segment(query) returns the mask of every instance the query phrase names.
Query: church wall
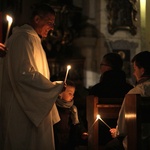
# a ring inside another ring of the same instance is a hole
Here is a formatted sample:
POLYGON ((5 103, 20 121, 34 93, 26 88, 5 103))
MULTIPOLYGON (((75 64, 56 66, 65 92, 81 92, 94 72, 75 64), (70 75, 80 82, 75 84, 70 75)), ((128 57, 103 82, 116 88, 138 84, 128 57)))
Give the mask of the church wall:
MULTIPOLYGON (((98 82, 100 74, 99 69, 99 65, 103 55, 109 52, 111 52, 115 50, 123 52, 126 55, 127 52, 128 58, 124 61, 127 66, 123 67, 130 70, 124 70, 126 71, 128 75, 127 74, 129 81, 131 78, 132 70, 130 65, 130 61, 133 56, 137 53, 141 51, 141 38, 140 17, 140 11, 139 2, 138 2, 133 6, 136 6, 137 10, 137 14, 136 15, 137 21, 134 21, 134 23, 137 28, 137 32, 134 36, 129 30, 124 30, 120 29, 111 34, 108 31, 108 26, 107 28, 108 22, 108 12, 106 8, 108 0, 100 0, 102 1, 94 0, 95 6, 91 7, 89 7, 90 9, 88 10, 92 12, 91 14, 90 12, 86 15, 89 15, 89 19, 88 21, 96 27, 99 32, 99 36, 95 38, 96 42, 93 44, 95 44, 91 49, 91 50, 93 54, 91 54, 91 58, 86 57, 87 54, 83 53, 86 58, 86 64, 87 64, 85 72, 85 85, 87 88, 93 85, 98 82), (93 14, 94 11, 96 13, 94 14, 93 14)), ((82 42, 78 42, 82 48, 81 47, 81 52, 86 50, 87 48, 89 52, 90 46, 88 48, 89 43, 87 43, 86 48, 82 46, 82 42)), ((90 1, 89 3, 93 0, 88 0, 90 1)))
MULTIPOLYGON (((114 50, 123 51, 126 55, 126 51, 130 56, 127 61, 129 62, 132 57, 137 53, 141 51, 141 46, 145 49, 149 49, 150 39, 149 41, 150 29, 149 31, 150 23, 148 16, 147 18, 146 27, 145 32, 144 30, 145 35, 143 35, 145 42, 145 48, 141 42, 141 37, 140 14, 140 1, 137 1, 135 5, 137 9, 137 15, 136 13, 137 21, 133 23, 136 25, 137 29, 137 34, 133 35, 127 30, 122 30, 120 29, 111 34, 108 31, 108 12, 106 8, 108 1, 114 1, 112 0, 73 0, 73 4, 78 7, 82 7, 82 15, 87 18, 86 25, 84 29, 80 31, 81 33, 79 37, 74 39, 73 42, 74 46, 77 46, 79 51, 85 59, 84 68, 84 86, 88 88, 93 85, 99 81, 100 74, 99 69, 99 65, 104 54, 105 54, 114 50)), ((28 16, 29 12, 28 7, 32 3, 37 2, 37 0, 22 0, 22 11, 20 15, 19 13, 20 18, 19 23, 21 24, 25 22, 28 18, 28 16)), ((147 17, 149 13, 149 10, 147 7, 147 17)), ((150 2, 147 1, 148 6, 150 2)), ((128 76, 129 79, 132 76, 128 76)), ((119 0, 115 0, 118 1, 119 3, 119 0)), ((79 24, 81 23, 80 21, 79 24)))

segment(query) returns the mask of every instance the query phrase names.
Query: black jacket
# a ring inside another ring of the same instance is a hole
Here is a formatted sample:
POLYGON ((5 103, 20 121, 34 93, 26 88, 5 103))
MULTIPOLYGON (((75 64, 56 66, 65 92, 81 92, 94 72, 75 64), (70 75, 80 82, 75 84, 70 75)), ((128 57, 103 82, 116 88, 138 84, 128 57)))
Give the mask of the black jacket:
POLYGON ((126 76, 124 71, 120 70, 109 70, 111 71, 107 71, 104 73, 103 74, 100 79, 100 82, 92 87, 89 91, 89 95, 94 95, 99 97, 100 98, 124 98, 125 94, 127 94, 129 90, 133 88, 134 87, 130 84, 126 82, 126 76))
POLYGON ((81 123, 75 124, 77 125, 72 124, 71 115, 71 113, 70 108, 65 108, 57 106, 57 107, 60 117, 61 120, 58 123, 54 124, 54 132, 55 142, 55 146, 56 150, 74 150, 74 149, 80 142, 82 133, 85 132, 87 132, 84 127, 81 123))

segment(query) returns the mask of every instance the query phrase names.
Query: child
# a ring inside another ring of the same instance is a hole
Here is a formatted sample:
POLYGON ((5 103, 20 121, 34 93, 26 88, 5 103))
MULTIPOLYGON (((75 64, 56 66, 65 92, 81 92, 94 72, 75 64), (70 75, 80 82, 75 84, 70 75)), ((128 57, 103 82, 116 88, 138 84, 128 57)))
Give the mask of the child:
POLYGON ((66 86, 63 90, 59 95, 59 97, 56 102, 56 105, 61 119, 60 122, 56 123, 54 126, 55 145, 56 150, 74 150, 75 147, 78 146, 79 143, 81 139, 84 140, 86 140, 88 135, 86 132, 85 128, 82 126, 79 120, 78 115, 77 107, 74 105, 72 104, 74 103, 73 99, 75 91, 75 86, 73 82, 71 81, 67 81, 66 86))

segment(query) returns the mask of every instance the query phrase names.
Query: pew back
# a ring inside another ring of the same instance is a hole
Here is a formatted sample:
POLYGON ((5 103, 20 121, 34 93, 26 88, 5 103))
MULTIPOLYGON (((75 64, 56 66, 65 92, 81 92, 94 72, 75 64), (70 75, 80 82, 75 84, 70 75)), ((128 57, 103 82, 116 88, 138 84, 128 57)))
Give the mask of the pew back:
POLYGON ((143 123, 145 124, 150 123, 150 116, 149 118, 150 110, 150 97, 141 97, 140 95, 136 94, 127 94, 125 97, 125 117, 127 125, 128 145, 128 150, 142 150, 142 127, 143 123))
POLYGON ((101 118, 104 119, 116 119, 118 118, 119 110, 120 110, 123 99, 124 98, 100 98, 90 95, 91 96, 87 96, 86 103, 86 110, 88 126, 89 137, 88 138, 88 150, 96 150, 100 149, 99 146, 98 127, 99 129, 98 122, 96 121, 97 115, 98 114, 100 114, 101 118))

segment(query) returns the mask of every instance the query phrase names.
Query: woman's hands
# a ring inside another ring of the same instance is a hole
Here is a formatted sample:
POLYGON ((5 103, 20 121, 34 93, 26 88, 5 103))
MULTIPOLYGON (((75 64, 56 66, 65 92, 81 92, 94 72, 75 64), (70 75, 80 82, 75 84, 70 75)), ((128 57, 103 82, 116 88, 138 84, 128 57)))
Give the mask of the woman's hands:
POLYGON ((116 128, 112 128, 109 130, 113 139, 114 138, 116 137, 116 128))

